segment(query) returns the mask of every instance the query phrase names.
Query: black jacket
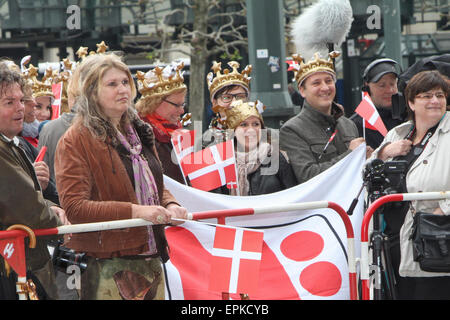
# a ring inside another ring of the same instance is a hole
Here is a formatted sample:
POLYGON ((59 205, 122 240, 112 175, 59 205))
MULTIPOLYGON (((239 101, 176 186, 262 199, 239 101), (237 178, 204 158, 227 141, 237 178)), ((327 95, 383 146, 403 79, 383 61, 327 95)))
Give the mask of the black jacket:
POLYGON ((270 163, 261 165, 256 171, 248 175, 248 179, 250 184, 249 195, 259 195, 272 193, 280 191, 297 185, 297 181, 294 173, 290 164, 282 154, 283 153, 279 153, 279 167, 276 173, 271 175, 266 175, 262 174, 263 170, 270 167, 272 165, 270 163))

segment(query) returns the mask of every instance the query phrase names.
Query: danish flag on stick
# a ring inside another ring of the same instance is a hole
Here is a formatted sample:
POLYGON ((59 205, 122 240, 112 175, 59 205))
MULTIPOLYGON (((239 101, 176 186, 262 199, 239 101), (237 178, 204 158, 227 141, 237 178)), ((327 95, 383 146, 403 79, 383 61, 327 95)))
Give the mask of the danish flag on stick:
POLYGON ((387 130, 378 112, 369 95, 364 91, 363 99, 356 109, 355 112, 361 116, 365 121, 365 126, 370 129, 379 131, 384 137, 387 133, 387 130))
POLYGON ((179 162, 181 159, 190 154, 194 151, 195 134, 195 130, 178 129, 173 132, 171 136, 171 142, 173 146, 173 151, 174 151, 179 162))
POLYGON ((51 120, 53 120, 59 118, 61 111, 61 101, 63 85, 63 82, 60 82, 56 84, 52 84, 52 91, 54 95, 54 100, 52 104, 52 113, 51 120))
POLYGON ((245 293, 249 294, 256 293, 258 288, 259 272, 262 254, 263 239, 264 233, 263 231, 222 226, 216 226, 212 255, 209 290, 214 291, 233 293, 245 293))
POLYGON ((209 191, 227 184, 229 185, 233 185, 237 184, 237 179, 234 150, 233 139, 225 142, 211 146, 195 153, 191 153, 181 159, 180 163, 183 173, 189 178, 192 187, 205 191, 209 191))
POLYGON ((188 185, 181 165, 181 159, 193 153, 194 149, 195 135, 195 130, 177 129, 172 133, 171 138, 171 142, 173 147, 171 152, 174 152, 181 171, 184 179, 185 185, 188 185))

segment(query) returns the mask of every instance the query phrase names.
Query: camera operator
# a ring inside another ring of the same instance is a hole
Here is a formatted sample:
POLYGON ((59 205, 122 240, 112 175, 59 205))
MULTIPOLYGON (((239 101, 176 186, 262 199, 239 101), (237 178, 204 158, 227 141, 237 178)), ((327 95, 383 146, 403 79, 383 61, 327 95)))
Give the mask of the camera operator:
MULTIPOLYGON (((419 72, 409 82, 405 90, 405 96, 407 103, 409 121, 398 126, 389 131, 381 145, 373 153, 371 159, 392 160, 406 160, 408 164, 404 192, 425 192, 450 190, 450 164, 448 158, 448 151, 450 147, 450 112, 446 112, 446 100, 449 90, 449 85, 441 74, 436 70, 419 72)), ((450 200, 426 200, 413 202, 403 210, 397 210, 393 207, 384 213, 386 226, 385 231, 390 240, 399 235, 399 243, 393 242, 390 252, 392 265, 396 280, 395 288, 399 299, 450 299, 450 273, 436 273, 426 272, 420 269, 418 262, 413 261, 412 241, 410 237, 414 213, 420 211, 437 214, 450 215, 450 200)))
MULTIPOLYGON (((405 121, 403 119, 396 119, 393 114, 393 109, 392 96, 398 93, 397 81, 400 73, 400 67, 396 61, 386 58, 375 60, 368 65, 364 71, 363 76, 363 83, 362 90, 368 93, 376 108, 382 120, 388 131, 398 125, 405 121)), ((375 149, 378 147, 383 140, 383 135, 379 132, 366 127, 365 129, 366 133, 365 136, 367 145, 375 149)), ((363 119, 355 112, 350 118, 357 126, 360 137, 364 137, 364 132, 363 119)))

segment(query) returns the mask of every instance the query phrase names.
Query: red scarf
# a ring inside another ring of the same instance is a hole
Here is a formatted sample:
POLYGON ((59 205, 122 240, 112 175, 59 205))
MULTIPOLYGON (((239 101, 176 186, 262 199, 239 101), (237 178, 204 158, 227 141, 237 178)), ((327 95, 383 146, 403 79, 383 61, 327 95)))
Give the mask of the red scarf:
POLYGON ((22 137, 35 147, 37 148, 38 146, 38 140, 37 138, 29 137, 22 137))
POLYGON ((155 137, 159 142, 166 143, 170 142, 171 134, 176 130, 182 127, 181 122, 176 125, 171 123, 167 120, 161 117, 155 113, 150 114, 152 115, 148 115, 143 118, 144 120, 152 125, 155 137))

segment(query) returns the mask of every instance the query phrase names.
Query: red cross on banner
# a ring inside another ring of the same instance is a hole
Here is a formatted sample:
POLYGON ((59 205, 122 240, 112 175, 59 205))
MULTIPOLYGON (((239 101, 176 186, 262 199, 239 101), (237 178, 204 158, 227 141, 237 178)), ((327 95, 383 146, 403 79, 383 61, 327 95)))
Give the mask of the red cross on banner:
POLYGON ((209 290, 214 291, 233 293, 244 293, 251 294, 257 292, 257 286, 259 278, 259 269, 261 261, 263 240, 263 231, 229 227, 223 226, 217 226, 215 234, 212 252, 211 274, 209 290))

